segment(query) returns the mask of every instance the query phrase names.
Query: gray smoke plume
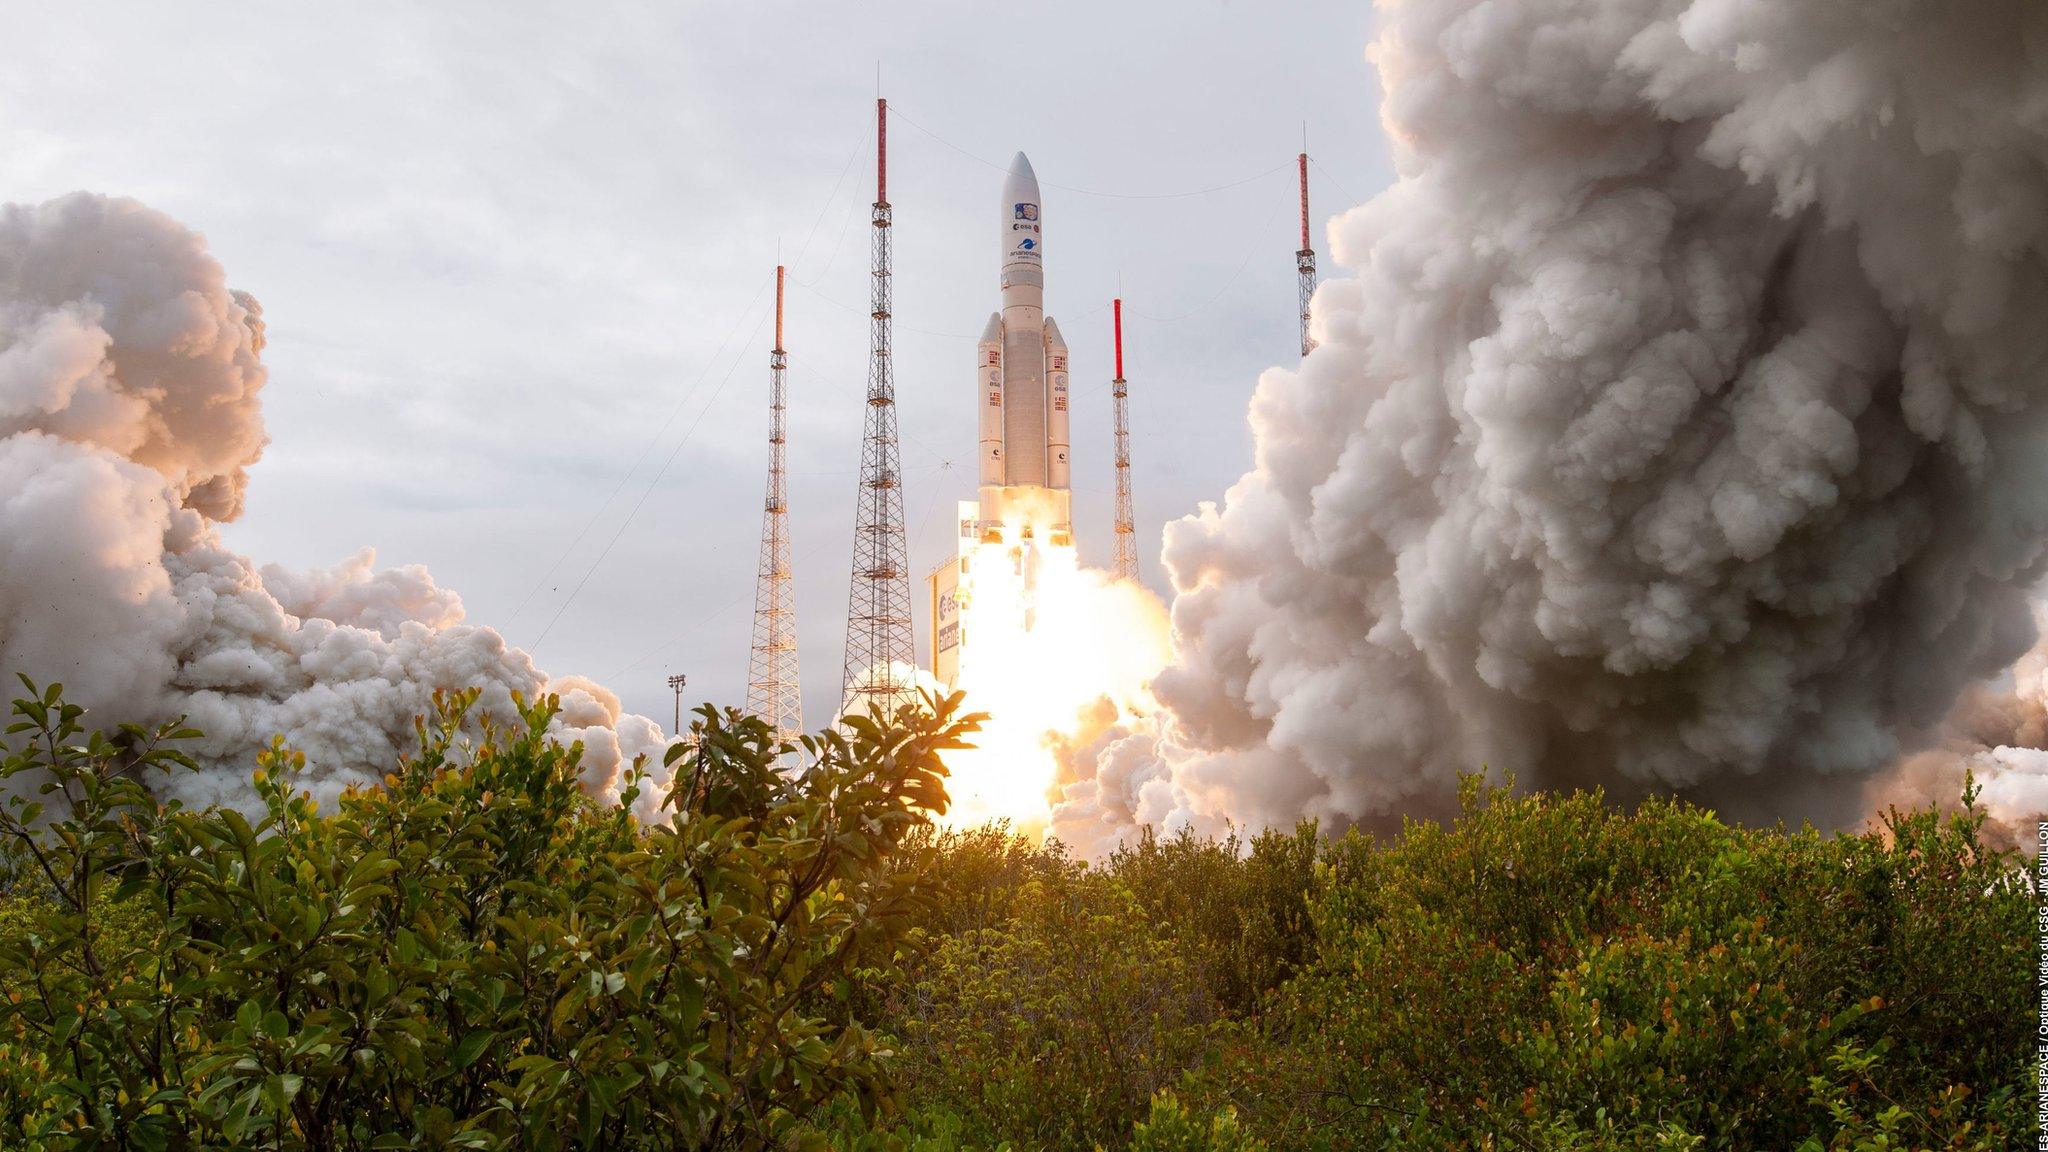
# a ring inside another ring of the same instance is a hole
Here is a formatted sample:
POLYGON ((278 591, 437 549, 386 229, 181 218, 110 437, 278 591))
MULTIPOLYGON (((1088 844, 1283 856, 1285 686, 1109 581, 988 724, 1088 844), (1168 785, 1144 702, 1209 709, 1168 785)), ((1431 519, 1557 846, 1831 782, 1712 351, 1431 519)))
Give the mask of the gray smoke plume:
POLYGON ((412 719, 428 710, 434 690, 481 687, 480 712, 507 718, 514 694, 560 693, 562 737, 584 740, 586 785, 599 795, 613 790, 620 767, 667 744, 656 722, 622 713, 616 696, 579 677, 552 682, 491 629, 464 624, 460 600, 416 566, 378 572, 367 549, 326 571, 296 572, 256 564, 222 546, 213 524, 239 516, 249 467, 266 445, 258 396, 265 383, 261 310, 248 295, 232 291, 198 235, 136 202, 79 193, 43 204, 0 208, 0 672, 59 682, 100 721, 156 722, 185 714, 206 734, 197 752, 207 769, 168 784, 188 802, 247 803, 255 752, 279 734, 309 757, 308 789, 327 801, 347 785, 375 782, 413 742, 412 719))
MULTIPOLYGON (((1178 660, 1156 683, 1166 721, 1097 735, 1054 826, 1085 847, 1138 823, 1376 819, 1442 804, 1460 770, 1514 770, 1524 785, 1601 784, 1620 797, 1677 790, 1742 818, 1807 815, 1837 825, 1863 814, 1866 782, 1942 736, 1941 720, 1966 686, 2008 667, 2035 639, 2028 592, 2041 574, 2048 513, 2048 7, 2037 0, 1404 0, 1388 3, 1374 48, 1400 179, 1329 228, 1337 262, 1352 273, 1323 285, 1313 305, 1320 348, 1295 368, 1265 372, 1250 406, 1257 464, 1214 506, 1167 528, 1178 660)), ((2048 807, 2038 774, 1998 784, 2015 810, 2048 807)))

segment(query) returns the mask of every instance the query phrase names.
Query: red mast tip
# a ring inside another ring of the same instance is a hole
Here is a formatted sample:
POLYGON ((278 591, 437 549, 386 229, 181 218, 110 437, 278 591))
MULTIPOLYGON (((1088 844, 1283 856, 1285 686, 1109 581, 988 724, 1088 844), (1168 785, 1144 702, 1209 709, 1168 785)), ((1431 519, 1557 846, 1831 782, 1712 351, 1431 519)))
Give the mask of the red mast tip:
POLYGON ((1308 175, 1307 169, 1308 161, 1308 154, 1304 152, 1298 156, 1300 195, 1300 221, 1301 251, 1310 250, 1309 228, 1308 175))
POLYGON ((886 189, 887 166, 886 155, 886 99, 877 98, 877 203, 886 204, 888 200, 886 189))
POLYGON ((1120 380, 1124 377, 1123 366, 1123 353, 1121 315, 1121 298, 1113 299, 1114 349, 1115 347, 1115 378, 1120 380))

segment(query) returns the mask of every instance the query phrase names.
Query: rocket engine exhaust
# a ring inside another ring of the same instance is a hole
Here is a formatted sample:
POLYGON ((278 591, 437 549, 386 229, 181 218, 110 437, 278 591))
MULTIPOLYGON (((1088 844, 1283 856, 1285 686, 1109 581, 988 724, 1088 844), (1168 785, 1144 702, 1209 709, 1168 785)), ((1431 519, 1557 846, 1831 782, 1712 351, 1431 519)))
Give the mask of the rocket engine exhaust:
POLYGON ((953 821, 967 825, 1000 817, 1027 831, 1045 829, 1057 793, 1061 750, 1083 743, 1110 719, 1146 714, 1152 706, 1144 683, 1164 665, 1168 649, 1164 607, 1140 585, 1080 566, 1071 525, 1070 370, 1067 343, 1045 309, 1044 221, 1038 181, 1026 156, 1018 153, 1005 181, 998 210, 1001 308, 990 316, 978 343, 974 385, 978 391, 979 499, 959 504, 959 551, 930 576, 933 635, 931 662, 937 680, 967 692, 970 705, 992 715, 975 748, 952 759, 953 821))

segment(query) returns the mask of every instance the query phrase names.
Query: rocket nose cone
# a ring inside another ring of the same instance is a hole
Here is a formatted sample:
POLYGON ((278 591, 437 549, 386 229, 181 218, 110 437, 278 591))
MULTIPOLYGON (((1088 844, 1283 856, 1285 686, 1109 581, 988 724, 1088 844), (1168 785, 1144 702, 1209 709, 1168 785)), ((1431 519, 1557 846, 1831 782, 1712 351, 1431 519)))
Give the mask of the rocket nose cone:
POLYGON ((1037 203, 1039 199, 1039 187, 1035 174, 1027 157, 1020 150, 1014 158, 1005 183, 1005 199, 1013 203, 1020 202, 1037 203))
POLYGON ((1050 346, 1064 351, 1068 348, 1058 327, 1052 316, 1045 316, 1043 329, 1045 341, 1050 346))

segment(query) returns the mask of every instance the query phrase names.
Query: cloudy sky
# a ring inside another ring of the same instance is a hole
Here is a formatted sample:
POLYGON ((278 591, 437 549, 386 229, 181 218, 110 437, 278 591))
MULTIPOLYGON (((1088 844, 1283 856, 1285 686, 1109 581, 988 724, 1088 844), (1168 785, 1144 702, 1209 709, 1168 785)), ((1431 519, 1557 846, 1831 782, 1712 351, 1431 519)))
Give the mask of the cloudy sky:
POLYGON ((808 710, 823 716, 838 688, 863 381, 872 109, 878 67, 893 110, 890 189, 896 213, 899 392, 914 561, 921 574, 950 548, 950 502, 973 495, 972 340, 996 302, 996 201, 1008 156, 1028 151, 1046 189, 1048 305, 1074 350, 1076 519, 1084 559, 1106 565, 1110 551, 1108 300, 1123 286, 1144 576, 1159 589, 1159 526, 1222 492, 1251 462, 1244 407, 1259 371, 1293 355, 1293 157, 1307 121, 1316 225, 1391 180, 1365 48, 1371 16, 1363 3, 705 4, 264 4, 201 16, 181 5, 3 2, 13 36, 0 46, 0 143, 7 200, 34 201, 77 188, 132 195, 203 231, 235 284, 262 300, 269 325, 268 449, 230 542, 260 560, 323 565, 370 545, 384 564, 421 563, 548 669, 604 679, 636 710, 667 716, 666 674, 688 672, 694 698, 735 702, 743 692, 763 475, 770 282, 778 251, 793 270, 789 318, 794 538, 808 710))

